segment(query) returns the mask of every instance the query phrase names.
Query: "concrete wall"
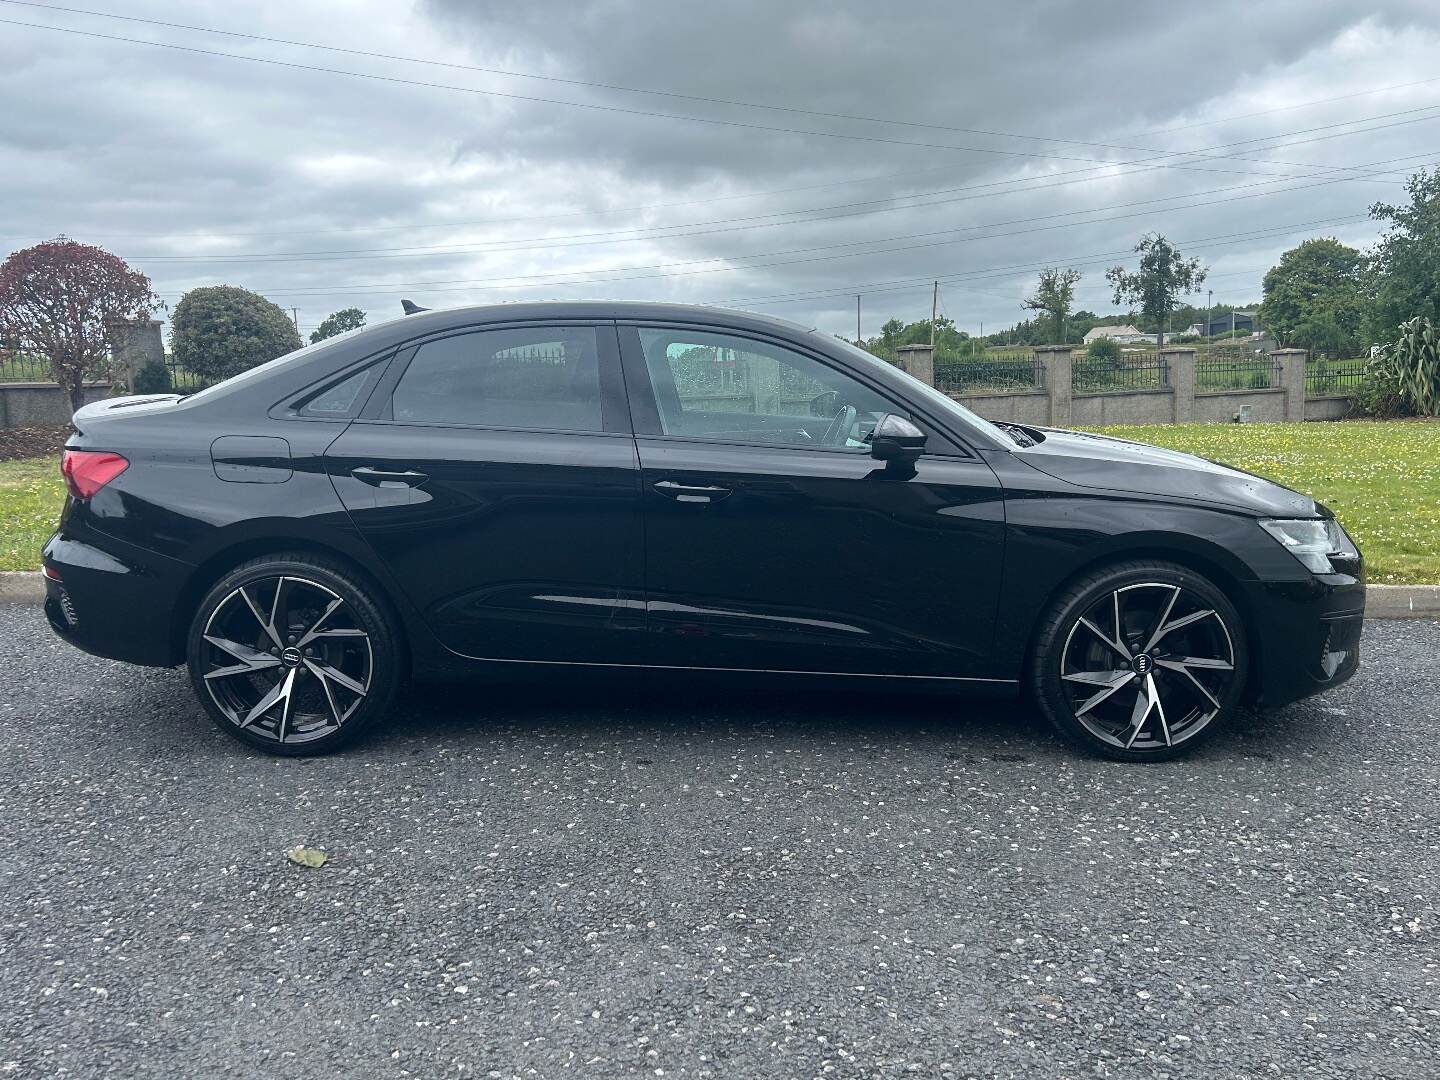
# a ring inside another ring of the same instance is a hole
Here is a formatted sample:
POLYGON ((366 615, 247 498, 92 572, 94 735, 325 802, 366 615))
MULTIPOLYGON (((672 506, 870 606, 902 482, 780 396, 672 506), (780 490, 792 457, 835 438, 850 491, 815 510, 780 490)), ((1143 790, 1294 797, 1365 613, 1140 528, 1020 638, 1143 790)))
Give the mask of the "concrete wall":
POLYGON ((1305 351, 1281 349, 1271 352, 1280 368, 1277 384, 1267 389, 1196 391, 1194 349, 1176 348, 1163 350, 1169 385, 1162 389, 1076 394, 1072 384, 1072 350, 1067 346, 1037 348, 1036 352, 1046 365, 1046 390, 951 396, 980 415, 993 420, 1060 427, 1185 422, 1214 423, 1233 422, 1242 406, 1249 406, 1251 422, 1277 422, 1289 420, 1332 420, 1348 415, 1353 405, 1350 397, 1336 396, 1306 400, 1304 396, 1305 351))
POLYGON ((1072 425, 1085 427, 1124 424, 1168 423, 1174 420, 1173 392, 1169 390, 1149 390, 1077 395, 1073 397, 1071 405, 1072 425))
MULTIPOLYGON (((58 427, 69 423, 72 413, 67 394, 58 386, 52 383, 33 382, 0 383, 0 428, 41 427, 58 427)), ((86 404, 109 397, 111 390, 110 383, 89 383, 85 389, 86 404)))
POLYGON ((949 395, 977 414, 989 420, 1043 426, 1050 425, 1050 405, 1048 393, 1042 392, 1009 393, 985 395, 949 395))
POLYGON ((1217 423, 1233 421, 1242 405, 1249 405, 1251 409, 1250 418, 1252 422, 1279 422, 1286 419, 1286 395, 1284 389, 1260 389, 1256 390, 1236 390, 1220 392, 1202 392, 1195 395, 1194 422, 1217 423))
POLYGON ((1353 409, 1354 403, 1352 398, 1343 396, 1330 396, 1326 397, 1307 399, 1305 406, 1306 420, 1334 420, 1343 418, 1349 415, 1353 409))

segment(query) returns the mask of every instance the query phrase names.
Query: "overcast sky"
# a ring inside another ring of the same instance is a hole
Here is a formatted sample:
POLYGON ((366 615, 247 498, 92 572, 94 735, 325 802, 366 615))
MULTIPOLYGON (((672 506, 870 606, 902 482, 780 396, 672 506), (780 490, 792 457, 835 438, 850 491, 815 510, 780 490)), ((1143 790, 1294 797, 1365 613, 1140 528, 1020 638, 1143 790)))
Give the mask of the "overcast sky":
POLYGON ((1260 278, 1281 252, 1307 236, 1330 235, 1361 246, 1376 236, 1368 205, 1402 198, 1402 177, 1440 156, 1440 7, 1431 0, 1214 0, 1207 4, 1017 2, 985 5, 802 0, 706 3, 648 0, 353 0, 349 3, 193 0, 90 0, 115 18, 0 0, 0 243, 6 251, 62 233, 112 249, 149 275, 168 303, 196 284, 234 283, 296 308, 305 331, 334 309, 358 305, 375 320, 397 313, 402 295, 429 306, 550 298, 624 298, 736 304, 853 337, 858 292, 867 337, 888 317, 928 317, 931 279, 940 278, 942 310, 970 332, 1012 324, 1040 265, 1081 268, 1077 307, 1113 311, 1102 273, 1150 229, 1208 263, 1216 303, 1258 299, 1260 278))

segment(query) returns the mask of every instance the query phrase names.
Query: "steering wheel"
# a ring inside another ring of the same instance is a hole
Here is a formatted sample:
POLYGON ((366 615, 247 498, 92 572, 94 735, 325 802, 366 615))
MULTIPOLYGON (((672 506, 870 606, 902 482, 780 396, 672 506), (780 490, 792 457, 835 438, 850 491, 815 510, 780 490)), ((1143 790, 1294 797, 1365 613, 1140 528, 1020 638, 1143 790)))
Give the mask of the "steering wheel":
POLYGON ((838 410, 823 434, 821 444, 827 446, 844 446, 857 415, 857 410, 852 406, 847 404, 838 410))

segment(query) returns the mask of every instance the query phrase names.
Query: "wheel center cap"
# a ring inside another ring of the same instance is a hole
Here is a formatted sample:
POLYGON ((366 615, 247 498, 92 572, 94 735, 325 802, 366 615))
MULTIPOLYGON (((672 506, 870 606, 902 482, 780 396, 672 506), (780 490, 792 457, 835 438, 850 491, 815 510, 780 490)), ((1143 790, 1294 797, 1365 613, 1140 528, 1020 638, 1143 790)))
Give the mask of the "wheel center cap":
POLYGON ((280 654, 280 658, 283 664, 290 668, 298 667, 302 661, 302 654, 298 648, 292 646, 284 649, 280 654))
POLYGON ((1142 652, 1134 656, 1131 662, 1132 668, 1135 673, 1139 675, 1147 675, 1153 671, 1156 663, 1150 654, 1142 652))

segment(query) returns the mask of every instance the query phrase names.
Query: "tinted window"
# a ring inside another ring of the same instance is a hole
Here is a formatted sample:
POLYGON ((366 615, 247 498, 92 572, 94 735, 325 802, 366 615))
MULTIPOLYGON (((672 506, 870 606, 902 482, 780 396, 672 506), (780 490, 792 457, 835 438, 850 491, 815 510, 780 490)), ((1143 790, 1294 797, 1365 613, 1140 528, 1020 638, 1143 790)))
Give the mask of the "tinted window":
POLYGON ((543 327, 477 331, 427 342, 419 348, 392 394, 392 416, 397 421, 585 431, 602 431, 600 381, 595 329, 588 327, 543 327))
POLYGON ((330 416, 349 416, 363 400, 363 392, 369 388, 380 367, 372 365, 345 378, 327 387, 309 399, 302 411, 307 415, 330 416))
POLYGON ((799 352, 740 336, 662 329, 641 329, 640 335, 665 434, 767 444, 782 443, 864 451, 865 439, 875 420, 892 408, 883 397, 850 376, 799 352))

